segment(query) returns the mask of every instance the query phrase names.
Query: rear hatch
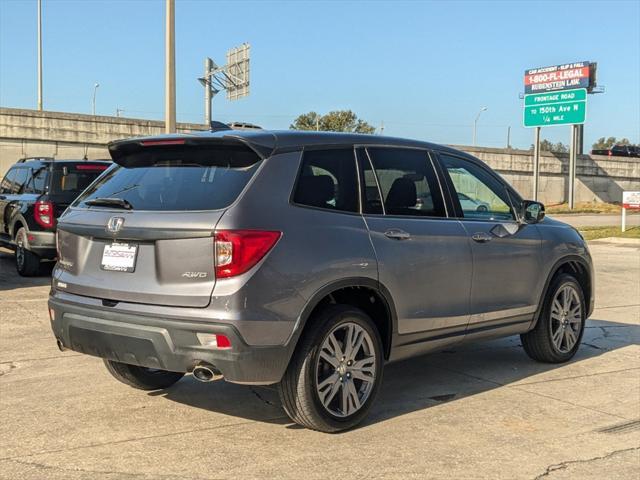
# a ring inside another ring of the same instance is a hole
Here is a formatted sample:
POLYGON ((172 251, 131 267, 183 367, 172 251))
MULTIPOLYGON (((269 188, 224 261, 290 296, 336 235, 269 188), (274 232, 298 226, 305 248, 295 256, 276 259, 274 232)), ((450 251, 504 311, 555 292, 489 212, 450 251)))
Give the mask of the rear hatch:
POLYGON ((119 143, 112 155, 117 164, 77 199, 58 224, 59 268, 56 273, 57 287, 71 293, 114 301, 190 307, 207 307, 215 284, 214 253, 214 229, 225 209, 237 199, 260 165, 260 157, 252 150, 238 142, 198 143, 164 139, 119 143))
POLYGON ((51 169, 51 179, 49 185, 48 194, 49 200, 54 204, 54 215, 57 219, 80 193, 81 193, 101 174, 110 167, 110 163, 106 162, 92 162, 88 161, 76 162, 60 161, 62 162, 53 162, 51 169))

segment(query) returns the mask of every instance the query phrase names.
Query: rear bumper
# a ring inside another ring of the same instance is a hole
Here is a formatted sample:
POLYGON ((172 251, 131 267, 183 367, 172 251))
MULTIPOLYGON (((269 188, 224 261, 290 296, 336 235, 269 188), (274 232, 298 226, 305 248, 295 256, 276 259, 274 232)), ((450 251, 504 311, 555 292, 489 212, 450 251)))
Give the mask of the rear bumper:
POLYGON ((56 247, 55 232, 39 232, 31 231, 28 233, 29 249, 40 256, 46 258, 50 258, 52 259, 56 257, 56 247))
POLYGON ((232 325, 207 321, 198 322, 191 319, 170 319, 119 312, 114 310, 90 308, 50 296, 49 307, 54 311, 51 327, 56 338, 66 348, 79 352, 125 363, 177 372, 190 372, 198 363, 207 362, 219 370, 227 381, 245 384, 271 384, 279 382, 285 371, 291 354, 290 346, 249 346, 232 325), (200 344, 195 333, 214 333, 226 335, 230 339, 232 347, 228 349, 214 349, 200 344))

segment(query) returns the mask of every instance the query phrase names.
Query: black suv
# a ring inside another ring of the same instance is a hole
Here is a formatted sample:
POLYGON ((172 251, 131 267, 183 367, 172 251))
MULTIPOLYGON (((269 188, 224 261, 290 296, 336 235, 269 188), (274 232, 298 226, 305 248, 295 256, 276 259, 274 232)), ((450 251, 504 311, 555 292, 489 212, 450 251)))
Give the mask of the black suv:
POLYGON ((0 244, 16 252, 16 269, 21 276, 32 276, 38 274, 41 259, 54 259, 56 255, 55 228, 57 219, 67 207, 93 180, 111 165, 107 161, 57 160, 49 158, 29 158, 21 160, 10 168, 0 184, 0 244))

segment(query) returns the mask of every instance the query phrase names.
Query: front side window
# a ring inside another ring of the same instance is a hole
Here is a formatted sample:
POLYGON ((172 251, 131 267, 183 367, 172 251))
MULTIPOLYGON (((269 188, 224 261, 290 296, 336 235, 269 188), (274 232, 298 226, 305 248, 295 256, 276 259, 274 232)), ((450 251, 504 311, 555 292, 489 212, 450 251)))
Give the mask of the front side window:
POLYGON ((441 154, 440 157, 444 167, 447 171, 453 184, 464 218, 486 220, 515 220, 510 203, 511 203, 505 186, 481 167, 471 162, 457 157, 441 154))
POLYGON ((367 148, 368 153, 375 172, 375 178, 372 171, 367 170, 367 162, 363 162, 363 169, 365 189, 365 213, 380 213, 380 204, 384 204, 384 213, 388 215, 445 217, 446 214, 437 179, 426 151, 410 149, 386 148, 367 148), (376 192, 378 185, 380 194, 376 192))
POLYGON ((329 150, 314 150, 305 152, 302 161, 301 171, 295 189, 293 200, 297 204, 332 210, 354 212, 358 212, 357 185, 357 178, 354 153, 353 149, 331 149, 329 150))

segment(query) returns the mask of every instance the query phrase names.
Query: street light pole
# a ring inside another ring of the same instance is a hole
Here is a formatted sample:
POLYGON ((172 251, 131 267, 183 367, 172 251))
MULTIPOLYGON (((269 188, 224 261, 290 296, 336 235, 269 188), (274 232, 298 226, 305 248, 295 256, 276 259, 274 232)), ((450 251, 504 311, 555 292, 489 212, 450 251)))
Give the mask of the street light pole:
POLYGON ((96 82, 94 85, 93 95, 92 100, 92 115, 95 116, 96 114, 96 96, 97 90, 100 85, 100 84, 96 82))
POLYGON ((476 146, 477 130, 477 123, 480 117, 482 112, 487 110, 487 106, 483 106, 478 113, 474 121, 473 132, 473 146, 476 146))
POLYGON ((39 111, 43 111, 43 97, 42 74, 42 4, 41 0, 38 0, 38 17, 37 15, 38 21, 38 96, 37 107, 39 111))
POLYGON ((176 96, 175 73, 175 0, 166 0, 165 50, 165 133, 174 133, 176 130, 176 96))

